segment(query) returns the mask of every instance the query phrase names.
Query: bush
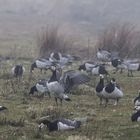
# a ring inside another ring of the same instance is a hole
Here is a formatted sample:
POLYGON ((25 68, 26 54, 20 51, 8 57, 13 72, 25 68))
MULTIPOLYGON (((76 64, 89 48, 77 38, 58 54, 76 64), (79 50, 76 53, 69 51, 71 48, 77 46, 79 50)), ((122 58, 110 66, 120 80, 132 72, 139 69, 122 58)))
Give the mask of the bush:
POLYGON ((102 48, 104 49, 112 52, 117 51, 121 57, 137 57, 135 56, 140 57, 138 54, 140 53, 140 40, 138 38, 140 37, 140 33, 135 30, 134 26, 133 26, 129 24, 124 24, 122 25, 113 25, 105 30, 99 38, 96 45, 96 48, 102 48))
POLYGON ((73 42, 70 40, 66 39, 66 37, 65 36, 60 34, 58 28, 56 27, 52 27, 54 28, 47 28, 43 33, 38 39, 39 55, 40 57, 44 57, 48 56, 51 52, 59 52, 64 53, 68 51, 72 46, 73 42))

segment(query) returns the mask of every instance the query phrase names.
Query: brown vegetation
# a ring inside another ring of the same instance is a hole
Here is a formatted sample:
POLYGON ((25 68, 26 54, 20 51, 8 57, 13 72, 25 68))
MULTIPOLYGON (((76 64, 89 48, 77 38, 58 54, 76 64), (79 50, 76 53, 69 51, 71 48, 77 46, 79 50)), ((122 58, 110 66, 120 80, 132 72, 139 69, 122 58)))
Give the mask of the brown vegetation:
POLYGON ((140 32, 137 32, 133 26, 129 24, 125 24, 117 26, 116 24, 115 24, 105 30, 101 36, 100 36, 98 41, 96 45, 97 48, 101 48, 105 49, 109 51, 117 51, 121 57, 139 57, 140 49, 140 42, 139 38, 140 36, 140 32))

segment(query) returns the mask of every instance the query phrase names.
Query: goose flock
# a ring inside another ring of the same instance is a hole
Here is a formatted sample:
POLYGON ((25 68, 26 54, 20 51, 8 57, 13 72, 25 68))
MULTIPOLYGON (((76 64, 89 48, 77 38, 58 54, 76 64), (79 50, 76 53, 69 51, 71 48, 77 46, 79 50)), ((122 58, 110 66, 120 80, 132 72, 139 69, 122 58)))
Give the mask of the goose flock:
MULTIPOLYGON (((113 100, 115 106, 118 105, 119 100, 125 96, 124 89, 118 84, 118 80, 111 76, 112 68, 115 68, 115 73, 120 70, 120 73, 124 73, 122 72, 126 70, 128 71, 127 77, 134 76, 133 73, 135 71, 140 71, 140 63, 133 61, 120 58, 117 54, 117 56, 108 51, 99 48, 96 54, 97 61, 82 61, 79 57, 68 54, 68 55, 61 54, 60 52, 52 52, 48 58, 40 58, 33 61, 30 68, 30 75, 34 74, 35 69, 43 70, 50 73, 49 78, 39 79, 35 84, 31 86, 29 91, 29 95, 32 96, 37 92, 49 96, 51 101, 53 97, 57 106, 59 105, 58 101, 59 99, 61 107, 64 100, 68 102, 72 101, 69 94, 71 90, 78 86, 83 84, 88 85, 89 82, 91 82, 91 77, 93 76, 98 77, 99 80, 94 87, 96 96, 100 99, 99 104, 102 106, 107 107, 110 100, 113 100), (72 64, 76 63, 77 68, 74 70, 72 64), (70 66, 70 70, 67 69, 67 66, 70 66)), ((45 125, 48 127, 49 131, 71 129, 80 128, 80 122, 74 122, 74 123, 70 120, 66 120, 60 119, 62 120, 55 120, 53 123, 48 120, 44 120, 46 121, 40 123, 39 128, 41 128, 45 125)), ((132 121, 140 121, 140 90, 139 92, 139 96, 134 99, 134 108, 136 111, 131 118, 132 121)), ((21 64, 17 64, 12 69, 12 73, 14 77, 21 79, 25 71, 25 67, 21 64)), ((0 105, 0 111, 7 109, 6 107, 0 105)))

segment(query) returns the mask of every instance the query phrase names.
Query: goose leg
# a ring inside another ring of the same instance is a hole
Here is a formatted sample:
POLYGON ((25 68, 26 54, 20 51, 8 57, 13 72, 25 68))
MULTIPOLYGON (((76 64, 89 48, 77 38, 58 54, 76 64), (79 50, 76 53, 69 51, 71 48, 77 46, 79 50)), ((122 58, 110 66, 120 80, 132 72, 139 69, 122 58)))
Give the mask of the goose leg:
POLYGON ((131 71, 131 75, 133 78, 133 74, 131 69, 130 73, 131 71))
POLYGON ((128 78, 129 76, 129 69, 128 71, 128 78))
POLYGON ((62 105, 62 99, 60 99, 61 107, 62 105))
POLYGON ((51 97, 50 92, 48 92, 48 95, 50 99, 51 97))
POLYGON ((108 101, 108 99, 104 99, 106 100, 105 107, 107 107, 108 101))
POLYGON ((58 105, 57 98, 55 96, 55 100, 57 107, 58 105))
POLYGON ((102 100, 103 101, 101 97, 100 99, 100 104, 98 105, 102 105, 103 104, 102 100))
POLYGON ((120 72, 121 75, 123 73, 123 69, 121 69, 120 72))
POLYGON ((119 99, 117 98, 115 101, 114 105, 115 107, 118 103, 119 99))

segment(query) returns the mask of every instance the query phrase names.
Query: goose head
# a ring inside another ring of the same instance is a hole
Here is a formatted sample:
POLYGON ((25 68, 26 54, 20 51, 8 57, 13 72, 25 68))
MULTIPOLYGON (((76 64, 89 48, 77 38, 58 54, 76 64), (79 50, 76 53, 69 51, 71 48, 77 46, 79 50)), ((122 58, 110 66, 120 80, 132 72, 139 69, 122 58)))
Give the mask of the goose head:
POLYGON ((116 82, 115 78, 112 78, 111 81, 112 84, 116 84, 116 82))
POLYGON ((134 111, 140 111, 140 106, 135 106, 134 109, 134 111))
POLYGON ((85 72, 86 69, 85 64, 83 64, 79 66, 78 70, 81 70, 79 71, 84 70, 85 72))
POLYGON ((33 68, 37 68, 37 66, 35 62, 31 64, 30 72, 31 72, 35 69, 33 68))

